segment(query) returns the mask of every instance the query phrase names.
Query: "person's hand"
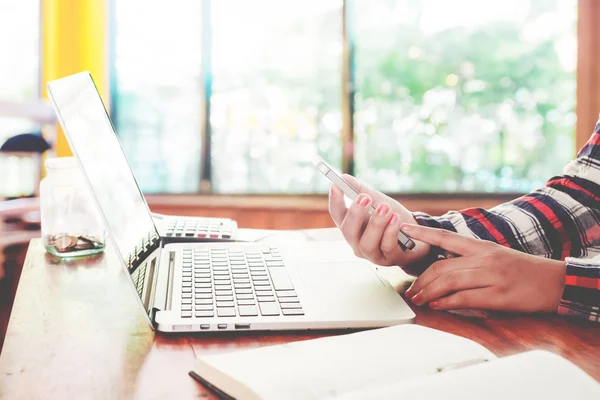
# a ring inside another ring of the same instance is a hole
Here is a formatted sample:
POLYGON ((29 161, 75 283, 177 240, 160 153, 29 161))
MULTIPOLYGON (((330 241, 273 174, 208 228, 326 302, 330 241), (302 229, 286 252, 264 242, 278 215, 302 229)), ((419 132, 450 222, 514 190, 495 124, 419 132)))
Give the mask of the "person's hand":
POLYGON ((397 236, 401 223, 417 223, 409 211, 398 202, 380 192, 370 188, 360 182, 350 175, 344 174, 343 179, 360 194, 350 207, 346 207, 343 193, 335 184, 331 187, 329 197, 329 211, 333 220, 357 256, 368 260, 376 264, 385 266, 398 265, 407 267, 421 259, 429 252, 430 245, 415 240, 416 246, 411 250, 403 250, 398 243, 397 236), (367 213, 372 203, 376 208, 376 212, 371 216, 367 213))
POLYGON ((463 236, 453 232, 414 225, 402 225, 402 230, 414 238, 462 256, 433 263, 413 284, 406 292, 406 297, 417 305, 429 304, 430 308, 442 310, 457 309, 481 309, 526 312, 557 312, 565 285, 566 262, 530 255, 490 242, 463 236))

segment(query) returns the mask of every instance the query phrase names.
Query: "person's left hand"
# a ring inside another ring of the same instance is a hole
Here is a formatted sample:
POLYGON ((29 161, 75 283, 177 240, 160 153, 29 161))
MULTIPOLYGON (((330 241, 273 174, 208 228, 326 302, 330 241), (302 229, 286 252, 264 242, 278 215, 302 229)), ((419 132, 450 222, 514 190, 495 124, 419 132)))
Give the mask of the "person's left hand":
POLYGON ((416 225, 402 224, 401 229, 410 237, 452 252, 461 256, 435 262, 420 276, 406 292, 406 297, 417 305, 429 304, 430 308, 439 310, 460 309, 481 309, 526 312, 557 312, 565 285, 566 262, 535 256, 507 248, 492 242, 466 237, 453 232, 416 225))

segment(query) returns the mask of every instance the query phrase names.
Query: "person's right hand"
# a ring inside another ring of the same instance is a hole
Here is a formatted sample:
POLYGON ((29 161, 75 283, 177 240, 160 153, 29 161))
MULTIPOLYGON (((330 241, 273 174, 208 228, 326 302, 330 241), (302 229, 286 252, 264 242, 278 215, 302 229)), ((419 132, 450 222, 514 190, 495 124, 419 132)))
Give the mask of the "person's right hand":
POLYGON ((368 260, 375 264, 384 266, 397 265, 405 267, 409 267, 429 253, 430 248, 428 244, 415 240, 416 246, 411 250, 404 250, 398 243, 397 237, 401 223, 417 224, 412 214, 398 202, 382 193, 366 186, 350 175, 344 174, 343 179, 360 194, 349 208, 345 206, 343 191, 333 184, 329 194, 329 211, 333 220, 357 256, 368 260), (372 203, 377 210, 370 217, 368 211, 372 203))

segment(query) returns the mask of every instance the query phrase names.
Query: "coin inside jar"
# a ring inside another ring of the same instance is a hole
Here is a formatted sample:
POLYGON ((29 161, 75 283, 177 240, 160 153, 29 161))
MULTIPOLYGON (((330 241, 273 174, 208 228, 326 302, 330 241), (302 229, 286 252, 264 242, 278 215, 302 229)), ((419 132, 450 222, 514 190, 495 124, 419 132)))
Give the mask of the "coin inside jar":
POLYGON ((63 236, 56 239, 55 239, 54 243, 57 251, 62 253, 65 252, 71 251, 76 245, 78 241, 78 238, 74 236, 63 236))
POLYGON ((91 249, 95 247, 95 245, 94 241, 84 236, 80 236, 74 248, 77 250, 86 250, 91 249))

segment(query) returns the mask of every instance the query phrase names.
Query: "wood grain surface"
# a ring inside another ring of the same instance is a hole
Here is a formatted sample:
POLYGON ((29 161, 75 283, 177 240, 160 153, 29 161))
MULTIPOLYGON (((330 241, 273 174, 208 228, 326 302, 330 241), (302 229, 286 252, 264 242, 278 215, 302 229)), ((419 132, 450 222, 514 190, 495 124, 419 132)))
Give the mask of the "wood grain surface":
MULTIPOLYGON (((198 355, 309 339, 343 332, 317 332, 205 334, 167 335, 151 331, 113 251, 83 260, 63 261, 45 253, 40 241, 35 239, 30 245, 16 297, 0 362, 0 399, 51 399, 84 398, 115 399, 142 398, 159 399, 214 398, 206 389, 187 375, 198 355)), ((471 318, 412 306, 417 315, 416 323, 467 337, 480 343, 499 356, 503 356, 534 349, 545 349, 565 356, 600 381, 600 327, 548 315, 527 316, 508 314, 497 314, 482 318, 471 318)), ((332 229, 287 233, 278 233, 268 239, 273 242, 288 240, 325 240, 338 238, 337 231, 332 229)), ((396 268, 382 272, 402 291, 409 277, 396 268)))

